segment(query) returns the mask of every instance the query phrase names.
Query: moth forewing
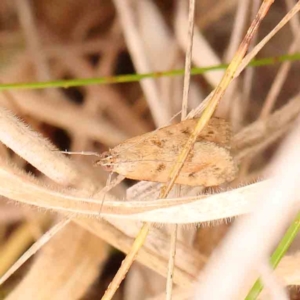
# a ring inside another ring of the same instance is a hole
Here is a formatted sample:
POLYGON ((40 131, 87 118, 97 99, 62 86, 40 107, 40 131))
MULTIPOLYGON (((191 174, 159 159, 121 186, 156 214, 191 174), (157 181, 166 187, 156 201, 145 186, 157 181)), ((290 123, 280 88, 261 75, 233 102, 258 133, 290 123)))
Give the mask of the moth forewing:
MULTIPOLYGON (((190 119, 177 124, 168 126, 146 134, 129 139, 110 150, 109 154, 104 154, 98 163, 113 171, 131 179, 159 182, 166 182, 172 167, 190 135, 196 125, 197 119, 190 119)), ((180 184, 194 186, 209 186, 218 185, 233 180, 237 171, 237 166, 229 150, 231 133, 229 125, 224 119, 212 118, 205 128, 200 134, 179 175, 175 183, 180 184)))

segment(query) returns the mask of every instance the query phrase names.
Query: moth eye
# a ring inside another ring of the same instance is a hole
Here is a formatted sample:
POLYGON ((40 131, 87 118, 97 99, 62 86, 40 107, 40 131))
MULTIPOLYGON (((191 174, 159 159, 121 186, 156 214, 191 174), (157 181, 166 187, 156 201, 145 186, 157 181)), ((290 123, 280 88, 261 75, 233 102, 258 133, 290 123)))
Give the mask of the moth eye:
POLYGON ((109 158, 111 156, 109 152, 106 152, 102 154, 102 158, 109 158))

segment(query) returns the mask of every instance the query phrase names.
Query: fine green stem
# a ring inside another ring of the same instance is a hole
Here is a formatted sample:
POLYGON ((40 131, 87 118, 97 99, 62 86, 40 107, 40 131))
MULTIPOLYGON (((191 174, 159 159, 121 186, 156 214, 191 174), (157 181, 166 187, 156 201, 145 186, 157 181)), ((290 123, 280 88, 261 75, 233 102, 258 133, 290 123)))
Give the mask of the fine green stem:
MULTIPOLYGON (((123 83, 128 82, 134 82, 139 81, 143 79, 150 78, 168 77, 175 76, 179 76, 184 74, 184 69, 175 70, 160 72, 155 72, 143 74, 133 74, 105 77, 93 78, 81 79, 61 80, 42 82, 14 83, 0 84, 0 91, 6 90, 27 89, 33 89, 56 88, 65 88, 90 85, 103 84, 123 83)), ((289 55, 284 55, 276 57, 265 58, 261 59, 254 60, 248 65, 254 67, 272 65, 282 62, 287 61, 291 61, 300 60, 300 53, 289 55)), ((226 64, 220 64, 220 65, 201 68, 191 68, 191 75, 197 75, 212 71, 223 69, 226 69, 228 65, 226 64)))
MULTIPOLYGON (((300 213, 299 213, 287 231, 274 252, 271 257, 270 261, 270 265, 275 269, 288 249, 298 233, 298 232, 300 228, 300 213)), ((245 300, 252 300, 257 299, 258 295, 259 295, 263 288, 262 280, 258 279, 253 286, 246 297, 245 300)))

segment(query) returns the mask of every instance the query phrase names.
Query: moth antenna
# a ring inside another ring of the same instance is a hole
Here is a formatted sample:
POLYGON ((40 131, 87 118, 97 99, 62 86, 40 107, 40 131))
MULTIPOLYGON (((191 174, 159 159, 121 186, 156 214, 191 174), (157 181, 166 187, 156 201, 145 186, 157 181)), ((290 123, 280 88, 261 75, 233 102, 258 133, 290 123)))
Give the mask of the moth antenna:
POLYGON ((54 150, 64 154, 71 155, 78 155, 91 156, 95 156, 100 157, 100 154, 96 152, 88 151, 82 151, 74 152, 65 150, 65 151, 58 150, 54 150))

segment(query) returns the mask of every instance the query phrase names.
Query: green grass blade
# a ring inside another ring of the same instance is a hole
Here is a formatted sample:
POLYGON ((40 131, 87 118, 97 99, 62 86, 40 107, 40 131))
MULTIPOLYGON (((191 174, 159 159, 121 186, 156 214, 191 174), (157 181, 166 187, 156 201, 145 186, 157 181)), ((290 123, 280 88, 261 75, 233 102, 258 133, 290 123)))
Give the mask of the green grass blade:
MULTIPOLYGON (((300 228, 300 213, 299 213, 293 222, 291 226, 290 226, 282 239, 274 252, 271 257, 270 262, 271 266, 275 269, 288 249, 298 233, 298 232, 300 228)), ((263 288, 262 280, 258 279, 253 286, 245 299, 246 300, 252 300, 257 299, 258 295, 259 295, 263 288)))
MULTIPOLYGON (((133 74, 105 77, 82 79, 61 80, 42 82, 20 83, 16 83, 0 84, 0 91, 6 90, 27 89, 33 89, 56 88, 65 88, 90 85, 103 84, 123 83, 128 82, 136 82, 148 78, 154 78, 165 77, 178 76, 183 75, 184 72, 183 68, 179 70, 174 70, 162 72, 155 72, 144 74, 133 74)), ((300 53, 289 55, 284 55, 276 57, 266 58, 254 60, 248 65, 254 67, 272 65, 286 61, 291 61, 300 60, 300 53)), ((220 64, 220 65, 202 68, 192 68, 191 73, 193 75, 197 75, 213 71, 227 68, 228 64, 220 64)))

